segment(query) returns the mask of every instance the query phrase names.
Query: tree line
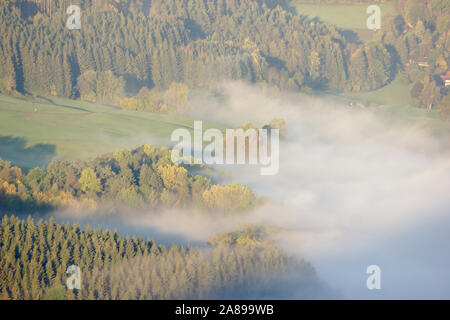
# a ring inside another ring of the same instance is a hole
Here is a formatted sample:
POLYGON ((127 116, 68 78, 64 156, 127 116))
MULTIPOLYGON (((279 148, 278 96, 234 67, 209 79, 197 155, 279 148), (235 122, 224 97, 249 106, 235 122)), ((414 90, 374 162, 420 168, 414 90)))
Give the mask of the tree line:
POLYGON ((9 212, 43 212, 58 208, 69 207, 82 210, 96 210, 100 208, 109 208, 114 211, 121 207, 141 209, 189 208, 218 213, 236 213, 249 210, 257 206, 261 201, 250 187, 235 183, 227 185, 214 185, 211 179, 200 174, 207 174, 207 169, 202 165, 177 165, 172 163, 170 151, 164 147, 159 148, 145 145, 133 150, 120 150, 114 153, 101 155, 90 161, 68 161, 62 160, 52 161, 46 170, 38 167, 30 170, 24 170, 0 159, 0 208, 9 212))
MULTIPOLYGON (((188 2, 173 0, 135 1, 103 1, 104 6, 99 6, 100 2, 80 1, 83 11, 83 21, 81 30, 73 31, 64 27, 64 22, 67 17, 63 9, 51 13, 44 9, 46 1, 35 0, 37 11, 32 15, 23 15, 23 10, 17 1, 7 0, 0 5, 0 31, 4 36, 0 44, 0 56, 3 78, 3 90, 16 90, 35 94, 80 97, 93 80, 102 82, 107 72, 124 79, 127 93, 137 93, 142 87, 167 89, 174 82, 183 83, 190 87, 206 87, 215 82, 229 79, 263 83, 283 89, 298 90, 305 88, 342 90, 373 89, 383 86, 390 78, 385 76, 390 68, 389 55, 381 42, 374 43, 375 50, 366 50, 366 54, 374 59, 381 58, 378 63, 357 64, 366 71, 369 85, 362 87, 353 84, 352 60, 348 58, 350 51, 345 38, 335 27, 297 15, 283 1, 267 0, 193 0, 188 2)), ((113 83, 109 87, 102 84, 101 88, 108 88, 109 93, 97 94, 100 102, 114 92, 118 83, 113 83)))
POLYGON ((194 0, 190 1, 166 0, 99 1, 77 0, 83 11, 82 30, 68 30, 65 26, 67 1, 32 0, 28 1, 6 0, 0 4, 0 91, 60 96, 120 105, 130 109, 143 109, 143 100, 149 100, 146 92, 156 88, 150 95, 152 101, 146 109, 158 112, 168 112, 156 93, 164 93, 173 83, 184 84, 189 88, 208 87, 221 80, 242 80, 287 90, 310 92, 314 90, 353 91, 367 91, 381 88, 398 76, 404 83, 413 84, 410 101, 418 107, 444 109, 448 102, 448 91, 439 81, 439 76, 448 73, 449 55, 449 37, 448 33, 450 10, 448 1, 399 0, 390 2, 396 7, 398 15, 384 15, 381 30, 375 33, 371 41, 363 43, 349 39, 343 30, 317 20, 298 15, 285 1, 269 0, 194 0))

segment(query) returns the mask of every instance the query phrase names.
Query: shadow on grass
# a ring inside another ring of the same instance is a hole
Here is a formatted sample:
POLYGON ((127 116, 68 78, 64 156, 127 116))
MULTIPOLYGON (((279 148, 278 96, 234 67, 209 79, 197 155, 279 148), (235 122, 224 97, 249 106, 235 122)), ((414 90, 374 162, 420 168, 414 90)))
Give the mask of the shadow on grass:
POLYGON ((68 109, 80 111, 90 113, 92 113, 93 112, 89 110, 84 108, 68 105, 62 104, 56 102, 52 99, 47 97, 41 96, 37 96, 32 98, 37 99, 41 100, 37 102, 45 103, 60 107, 68 109))
POLYGON ((38 144, 27 147, 27 143, 26 139, 9 136, 0 136, 0 158, 1 158, 25 169, 30 169, 36 167, 47 168, 48 164, 51 162, 55 155, 56 147, 52 144, 38 144))

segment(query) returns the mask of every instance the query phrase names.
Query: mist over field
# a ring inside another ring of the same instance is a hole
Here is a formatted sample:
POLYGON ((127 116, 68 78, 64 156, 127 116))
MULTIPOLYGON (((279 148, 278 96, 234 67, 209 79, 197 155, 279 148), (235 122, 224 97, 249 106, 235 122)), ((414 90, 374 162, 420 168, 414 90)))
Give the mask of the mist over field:
POLYGON ((386 120, 381 107, 362 109, 351 109, 328 98, 316 98, 285 94, 273 96, 257 87, 235 82, 222 85, 220 99, 209 98, 196 101, 192 117, 222 124, 231 128, 250 121, 260 127, 274 117, 286 119, 288 132, 280 145, 280 169, 278 175, 261 177, 258 166, 216 166, 217 170, 231 171, 231 180, 251 186, 258 194, 269 199, 268 203, 246 214, 217 217, 213 212, 208 215, 194 210, 168 210, 161 212, 135 212, 125 209, 114 215, 76 214, 69 210, 52 213, 59 220, 71 219, 110 229, 116 228, 123 234, 135 234, 149 236, 159 242, 198 245, 203 246, 209 238, 220 232, 232 231, 249 224, 274 227, 276 231, 270 235, 281 247, 311 262, 327 290, 320 292, 320 298, 339 297, 352 299, 405 298, 435 298, 450 297, 450 284, 446 274, 450 259, 449 213, 450 201, 447 193, 450 186, 450 155, 446 148, 449 140, 446 134, 433 134, 421 125, 405 125, 398 119, 386 120), (366 267, 377 264, 381 269, 381 290, 370 291, 366 287, 366 267))
POLYGON ((398 119, 387 121, 380 115, 381 111, 372 109, 356 110, 328 99, 287 96, 271 98, 257 88, 234 83, 225 85, 226 103, 209 110, 211 104, 205 103, 201 114, 212 120, 223 121, 237 125, 250 121, 262 124, 277 116, 287 120, 286 140, 280 145, 280 170, 278 175, 265 177, 241 168, 236 170, 235 178, 242 183, 248 184, 273 201, 283 203, 282 207, 262 208, 254 217, 287 229, 277 237, 282 246, 312 261, 322 279, 341 291, 346 298, 415 298, 450 297, 450 283, 445 273, 450 261, 448 236, 450 201, 448 194, 450 183, 450 155, 448 151, 449 136, 445 134, 437 137, 421 126, 405 125, 398 119), (382 271, 382 290, 369 291, 366 287, 366 268, 371 264, 379 265, 382 271))

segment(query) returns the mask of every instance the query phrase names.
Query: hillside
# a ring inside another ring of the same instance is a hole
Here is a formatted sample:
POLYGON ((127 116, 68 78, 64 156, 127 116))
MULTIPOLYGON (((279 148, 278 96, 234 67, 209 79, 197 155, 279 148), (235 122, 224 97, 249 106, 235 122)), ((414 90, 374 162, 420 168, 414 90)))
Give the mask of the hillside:
MULTIPOLYGON (((170 136, 173 130, 182 127, 192 130, 194 120, 168 115, 129 111, 109 106, 60 98, 33 99, 17 98, 0 94, 0 157, 22 167, 31 168, 37 166, 46 167, 52 159, 86 159, 102 153, 111 152, 123 148, 129 149, 136 146, 148 143, 156 145, 171 145, 170 136)), ((208 122, 203 124, 208 128, 208 122)))

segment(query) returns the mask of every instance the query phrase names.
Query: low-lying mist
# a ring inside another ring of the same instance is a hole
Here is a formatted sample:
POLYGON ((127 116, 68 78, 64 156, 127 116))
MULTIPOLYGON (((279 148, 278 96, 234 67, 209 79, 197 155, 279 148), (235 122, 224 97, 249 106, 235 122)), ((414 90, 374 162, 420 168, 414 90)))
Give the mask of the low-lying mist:
POLYGON ((283 118, 287 124, 286 136, 280 144, 280 171, 275 176, 260 176, 258 167, 244 166, 217 167, 232 172, 234 181, 251 186, 260 195, 270 199, 269 203, 247 214, 227 216, 183 210, 138 213, 125 210, 115 216, 92 214, 78 216, 69 211, 60 211, 53 214, 61 220, 76 220, 113 229, 117 228, 120 232, 150 237, 161 243, 202 244, 215 233, 234 229, 249 223, 276 227, 273 237, 283 248, 311 262, 316 269, 319 277, 334 291, 340 292, 344 298, 450 298, 450 277, 446 273, 450 264, 450 196, 450 161, 448 132, 434 134, 433 129, 424 127, 423 123, 412 118, 389 116, 386 107, 351 108, 330 98, 315 98, 290 94, 269 94, 260 88, 240 83, 228 83, 220 87, 220 97, 198 97, 191 115, 194 119, 205 120, 232 128, 250 122, 260 127, 274 118, 283 118), (381 269, 381 290, 367 290, 366 285, 366 267, 377 264, 381 269))
POLYGON ((389 116, 388 109, 394 107, 350 108, 329 98, 314 98, 296 95, 279 95, 273 98, 258 88, 234 83, 222 86, 223 103, 205 101, 197 104, 204 107, 197 110, 197 117, 236 126, 249 121, 260 127, 274 118, 284 118, 287 123, 286 139, 280 144, 280 172, 274 176, 259 176, 259 171, 236 167, 230 167, 239 182, 252 186, 256 191, 283 206, 263 208, 254 213, 254 217, 285 229, 275 235, 283 247, 309 259, 317 269, 320 277, 341 292, 345 298, 450 298, 450 278, 446 273, 450 264, 450 199, 448 192, 450 185, 449 131, 435 133, 432 128, 424 127, 423 122, 410 117, 389 116), (382 272, 382 289, 370 291, 366 287, 366 267, 379 264, 382 272))

